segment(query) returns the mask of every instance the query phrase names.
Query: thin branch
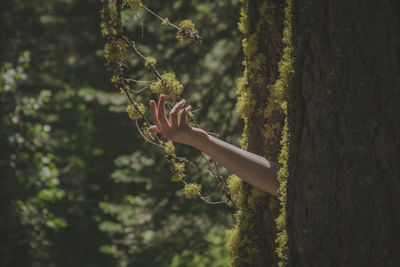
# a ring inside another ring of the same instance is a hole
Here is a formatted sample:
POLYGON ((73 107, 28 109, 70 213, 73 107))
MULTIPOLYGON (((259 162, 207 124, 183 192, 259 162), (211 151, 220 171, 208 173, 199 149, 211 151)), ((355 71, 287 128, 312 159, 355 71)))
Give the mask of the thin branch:
POLYGON ((167 22, 168 25, 178 30, 178 31, 182 29, 181 28, 163 18, 154 12, 143 5, 142 6, 143 10, 144 9, 151 14, 162 21, 163 22, 167 22))
POLYGON ((154 80, 147 81, 137 80, 129 78, 122 78, 123 80, 136 83, 150 83, 154 81, 154 80))
MULTIPOLYGON (((140 53, 136 47, 135 42, 130 40, 124 35, 122 35, 123 40, 126 42, 133 52, 136 55, 144 62, 146 62, 146 58, 140 53)), ((154 66, 150 66, 152 71, 160 80, 164 81, 163 77, 161 75, 154 66)))

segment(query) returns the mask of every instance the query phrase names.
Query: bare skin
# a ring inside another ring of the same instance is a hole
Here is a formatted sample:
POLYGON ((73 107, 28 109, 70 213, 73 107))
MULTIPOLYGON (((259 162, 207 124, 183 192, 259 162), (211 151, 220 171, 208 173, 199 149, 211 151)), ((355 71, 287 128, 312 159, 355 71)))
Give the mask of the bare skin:
POLYGON ((192 127, 187 124, 187 114, 190 110, 191 106, 185 107, 186 101, 182 100, 173 107, 169 115, 169 122, 166 116, 165 107, 165 95, 160 95, 158 104, 153 100, 150 101, 150 109, 154 124, 150 127, 150 131, 160 133, 165 137, 175 142, 182 143, 194 147, 207 154, 237 176, 256 187, 275 196, 279 196, 278 190, 279 186, 277 179, 277 172, 279 168, 278 164, 253 153, 241 149, 207 134, 204 130, 198 128, 192 127), (178 118, 179 109, 183 110, 178 118))

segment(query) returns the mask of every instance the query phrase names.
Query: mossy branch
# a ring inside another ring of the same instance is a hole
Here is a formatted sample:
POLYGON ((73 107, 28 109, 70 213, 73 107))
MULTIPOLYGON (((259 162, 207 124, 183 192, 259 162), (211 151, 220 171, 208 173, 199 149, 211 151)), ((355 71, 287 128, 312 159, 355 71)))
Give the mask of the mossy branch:
MULTIPOLYGON (((156 59, 152 57, 145 57, 137 48, 135 42, 129 39, 123 32, 121 17, 121 11, 124 5, 128 5, 135 11, 142 8, 159 19, 165 24, 171 26, 177 30, 177 39, 186 42, 195 41, 201 44, 201 38, 193 24, 190 20, 184 20, 177 26, 169 22, 167 18, 163 18, 143 5, 141 0, 103 0, 103 9, 101 13, 102 20, 101 27, 103 35, 106 39, 105 52, 105 56, 107 61, 106 68, 113 73, 112 81, 117 89, 119 89, 127 96, 130 103, 127 109, 128 114, 131 119, 135 120, 136 128, 144 140, 156 146, 170 163, 173 174, 172 181, 184 183, 184 193, 187 198, 199 198, 209 204, 220 204, 230 202, 235 203, 230 193, 225 180, 220 174, 216 163, 214 162, 216 173, 212 170, 211 163, 207 161, 210 173, 225 192, 227 200, 219 201, 211 201, 205 198, 201 193, 201 185, 189 183, 184 180, 185 174, 185 163, 189 164, 199 172, 198 166, 186 158, 176 156, 174 147, 171 141, 165 142, 159 139, 156 134, 152 135, 149 131, 150 121, 146 118, 143 104, 136 102, 130 94, 130 92, 137 94, 149 88, 156 94, 165 93, 168 97, 168 105, 171 107, 180 97, 183 87, 172 72, 161 74, 156 67, 156 59), (124 60, 126 53, 126 48, 130 48, 134 55, 141 60, 146 68, 154 74, 157 80, 149 81, 142 81, 123 77, 123 71, 129 67, 124 60), (130 89, 126 82, 145 83, 149 84, 138 90, 130 89), (145 121, 141 129, 139 124, 139 120, 145 121)), ((191 116, 189 116, 189 122, 198 125, 191 116)))

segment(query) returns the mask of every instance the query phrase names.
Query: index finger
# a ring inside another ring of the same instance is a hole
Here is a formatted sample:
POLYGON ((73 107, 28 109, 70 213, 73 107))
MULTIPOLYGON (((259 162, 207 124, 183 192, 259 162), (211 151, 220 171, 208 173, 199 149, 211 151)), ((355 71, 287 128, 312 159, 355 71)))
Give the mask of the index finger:
POLYGON ((158 129, 161 129, 161 125, 158 119, 158 115, 157 106, 154 100, 151 100, 150 103, 150 110, 151 116, 158 129))
POLYGON ((169 124, 165 115, 165 98, 166 98, 164 94, 161 94, 159 98, 158 107, 157 112, 158 110, 158 118, 159 122, 163 128, 168 129, 169 124))

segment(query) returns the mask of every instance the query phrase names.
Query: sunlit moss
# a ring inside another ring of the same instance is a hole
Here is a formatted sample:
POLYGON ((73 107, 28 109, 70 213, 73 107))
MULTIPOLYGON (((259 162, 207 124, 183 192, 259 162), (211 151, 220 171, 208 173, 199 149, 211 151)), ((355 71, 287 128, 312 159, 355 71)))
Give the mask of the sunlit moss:
MULTIPOLYGON (((265 72, 266 58, 263 51, 259 49, 259 37, 264 34, 263 30, 266 26, 271 28, 275 23, 277 6, 269 1, 265 1, 260 9, 260 19, 255 26, 252 33, 249 32, 250 28, 248 14, 248 0, 242 0, 243 5, 238 26, 245 37, 242 43, 245 57, 244 63, 245 69, 243 76, 239 81, 238 90, 237 112, 244 122, 243 137, 240 144, 243 149, 247 148, 248 139, 253 134, 248 131, 252 128, 250 119, 257 114, 263 114, 265 118, 281 118, 287 107, 286 99, 291 80, 292 68, 292 53, 293 49, 289 44, 290 38, 286 35, 292 31, 288 27, 288 21, 291 17, 291 11, 286 8, 286 17, 284 39, 285 48, 282 60, 279 65, 280 79, 273 85, 268 87, 269 97, 265 100, 269 104, 264 108, 255 110, 257 100, 252 90, 253 86, 265 86, 266 82, 265 72)), ((258 242, 251 229, 254 227, 254 214, 266 199, 265 193, 258 189, 254 189, 235 176, 231 176, 228 180, 228 185, 240 208, 235 215, 236 224, 233 229, 227 231, 228 240, 227 245, 231 255, 231 266, 255 266, 260 264, 256 258, 263 253, 259 248, 263 247, 258 242)), ((272 147, 279 141, 277 139, 282 130, 282 122, 272 119, 264 126, 263 138, 264 142, 272 147)), ((280 249, 277 253, 283 259, 287 238, 285 230, 284 189, 280 189, 282 196, 280 200, 281 204, 281 214, 277 222, 280 231, 277 242, 280 249)), ((282 150, 278 161, 284 166, 279 173, 281 188, 286 188, 287 166, 285 166, 287 159, 285 152, 288 148, 287 143, 288 130, 286 125, 281 141, 282 150)), ((279 205, 277 199, 271 198, 269 202, 269 210, 274 211, 279 205)))
POLYGON ((107 62, 110 63, 117 63, 121 61, 125 57, 127 45, 124 41, 120 39, 116 39, 109 42, 105 44, 104 54, 107 62))
POLYGON ((242 180, 239 177, 235 175, 228 176, 227 183, 230 189, 230 192, 234 195, 238 195, 241 189, 242 183, 241 184, 242 180))
MULTIPOLYGON (((287 115, 287 103, 289 92, 293 82, 294 70, 294 48, 292 44, 292 30, 291 26, 292 20, 292 9, 291 11, 292 0, 286 0, 283 40, 285 47, 283 51, 283 56, 278 68, 280 75, 280 77, 273 87, 273 94, 276 102, 279 103, 285 114, 287 115)), ((277 177, 280 184, 279 191, 281 195, 280 200, 281 203, 280 214, 276 220, 277 227, 279 231, 276 241, 277 245, 276 253, 280 258, 279 266, 283 266, 287 259, 287 241, 288 239, 286 229, 286 194, 287 178, 289 174, 287 164, 289 156, 289 131, 287 118, 286 117, 282 133, 281 146, 281 151, 279 157, 279 162, 282 166, 278 173, 277 177)))
POLYGON ((185 184, 184 190, 184 194, 186 198, 191 199, 199 197, 201 192, 201 187, 203 187, 199 184, 193 183, 188 183, 190 184, 185 184))
POLYGON ((233 196, 235 200, 238 205, 241 205, 246 202, 246 195, 244 194, 243 187, 243 182, 239 177, 235 175, 232 175, 228 177, 227 181, 230 191, 233 196))
POLYGON ((119 22, 118 13, 117 11, 116 0, 110 0, 104 7, 100 12, 102 21, 101 22, 100 26, 101 30, 103 36, 114 35, 118 35, 122 30, 121 24, 119 22))
POLYGON ((126 112, 127 112, 130 119, 132 120, 136 120, 141 118, 143 113, 145 113, 147 108, 143 104, 139 103, 136 103, 136 106, 133 104, 128 105, 127 109, 126 107, 126 112))
POLYGON ((240 18, 238 24, 238 28, 243 34, 247 34, 249 26, 248 22, 247 9, 247 0, 243 1, 243 0, 240 1, 243 3, 243 7, 241 9, 240 14, 240 18))

